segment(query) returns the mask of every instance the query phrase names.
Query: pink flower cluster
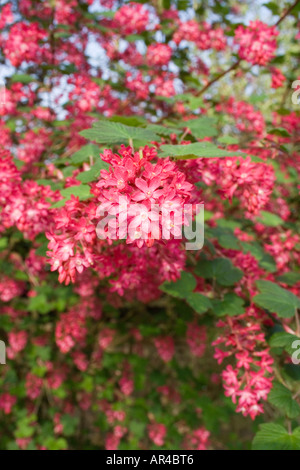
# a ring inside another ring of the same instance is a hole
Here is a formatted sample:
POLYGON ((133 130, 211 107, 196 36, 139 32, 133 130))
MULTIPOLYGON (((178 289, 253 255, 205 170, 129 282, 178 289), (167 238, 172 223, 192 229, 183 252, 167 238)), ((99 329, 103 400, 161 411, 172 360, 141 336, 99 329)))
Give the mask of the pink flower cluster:
POLYGON ((197 357, 202 357, 205 351, 207 335, 206 334, 206 326, 200 326, 195 322, 191 322, 187 324, 186 340, 188 345, 190 349, 192 354, 197 357))
MULTIPOLYGON (((51 200, 57 200, 59 196, 50 189, 50 186, 39 186, 34 180, 25 180, 22 184, 20 173, 14 164, 12 156, 6 152, 0 150, 0 187, 1 191, 0 200, 0 207, 3 206, 0 217, 0 232, 15 225, 24 234, 25 238, 33 240, 37 234, 44 232, 49 225, 51 218, 50 210, 51 200)), ((37 152, 39 152, 39 147, 37 147, 37 152)))
POLYGON ((173 40, 177 45, 183 40, 194 42, 199 49, 203 50, 214 49, 218 51, 224 50, 227 44, 223 29, 213 27, 205 22, 200 24, 194 20, 190 20, 185 22, 181 22, 178 29, 173 36, 173 40))
POLYGON ((300 241, 300 237, 296 234, 292 234, 291 230, 286 230, 279 233, 270 234, 269 243, 265 243, 264 247, 274 258, 276 262, 277 268, 279 271, 286 270, 292 259, 296 257, 296 262, 299 262, 299 250, 296 248, 300 241))
POLYGON ((171 403, 178 404, 181 402, 181 397, 179 392, 172 387, 166 386, 168 385, 165 385, 158 387, 157 390, 162 396, 162 401, 168 403, 173 402, 171 403))
POLYGON ((153 44, 148 47, 147 52, 147 62, 150 67, 154 65, 155 66, 160 66, 167 65, 169 62, 171 58, 172 54, 172 50, 170 46, 166 44, 153 44))
POLYGON ((114 17, 116 24, 121 30, 123 34, 128 35, 134 33, 140 33, 146 30, 149 20, 149 13, 142 4, 131 2, 130 3, 121 7, 116 13, 114 17))
POLYGON ((253 420, 258 415, 263 413, 263 405, 262 401, 265 401, 272 387, 273 359, 269 353, 269 349, 266 345, 265 338, 259 319, 260 314, 255 307, 248 307, 243 315, 232 317, 227 317, 225 321, 219 321, 217 326, 224 329, 222 336, 218 337, 212 344, 215 346, 224 345, 226 349, 222 350, 216 347, 214 356, 220 365, 226 357, 235 356, 236 366, 228 365, 222 373, 223 382, 226 396, 231 397, 233 403, 237 403, 236 411, 242 413, 244 417, 249 415, 253 420))
POLYGON ((30 372, 27 373, 25 385, 27 397, 28 396, 31 400, 35 400, 41 393, 43 385, 43 379, 30 372))
POLYGON ((21 281, 17 281, 6 276, 2 276, 1 278, 0 285, 0 299, 4 302, 8 302, 12 299, 20 295, 24 292, 24 283, 21 281))
POLYGON ((41 29, 37 22, 28 24, 23 22, 18 22, 11 27, 8 38, 4 46, 4 54, 10 61, 13 66, 19 66, 23 61, 36 62, 40 62, 43 56, 43 50, 40 46, 39 42, 47 37, 47 33, 45 30, 41 29))
POLYGON ((164 362, 168 362, 171 361, 174 355, 175 351, 174 342, 173 338, 169 336, 164 336, 166 337, 158 337, 154 339, 154 343, 159 355, 164 362))
POLYGON ((98 85, 89 77, 81 74, 76 74, 67 80, 69 84, 73 85, 73 88, 69 95, 70 101, 75 102, 77 107, 83 112, 89 112, 96 108, 99 102, 101 95, 101 90, 98 85))
POLYGON ((150 439, 154 444, 158 446, 162 446, 164 445, 164 441, 167 431, 166 425, 159 423, 154 422, 148 425, 148 434, 150 439))
POLYGON ((209 443, 210 432, 203 427, 202 427, 193 431, 186 436, 184 441, 183 448, 187 450, 207 450, 209 443))
POLYGON ((14 359, 16 355, 24 349, 27 343, 28 337, 28 333, 25 331, 10 331, 8 335, 9 345, 7 348, 7 355, 9 359, 14 359))
POLYGON ((13 22, 14 18, 14 16, 12 10, 12 6, 10 3, 6 3, 1 9, 0 18, 0 29, 2 29, 8 24, 13 22))
MULTIPOLYGON (((187 182, 184 174, 178 170, 175 164, 168 159, 162 159, 155 163, 149 162, 156 157, 156 150, 146 147, 138 152, 133 153, 131 147, 120 146, 119 155, 114 153, 110 150, 105 150, 101 158, 111 164, 109 172, 105 170, 100 171, 102 179, 95 185, 100 189, 104 188, 98 198, 101 203, 101 211, 106 211, 113 216, 118 215, 119 226, 122 218, 126 216, 126 230, 128 230, 127 244, 136 244, 139 248, 145 244, 152 247, 154 240, 161 240, 163 233, 162 218, 169 211, 183 213, 184 204, 189 201, 193 186, 187 182)), ((180 235, 183 222, 182 218, 174 221, 175 225, 168 227, 171 237, 180 235)), ((96 231, 103 238, 112 238, 109 226, 96 231)), ((119 227, 111 226, 117 229, 114 238, 124 238, 119 227)))
POLYGON ((91 220, 95 217, 96 212, 96 208, 95 204, 86 205, 78 201, 78 199, 72 196, 70 201, 66 202, 65 208, 56 212, 54 219, 56 233, 52 232, 46 232, 46 236, 50 241, 48 245, 50 251, 46 254, 51 257, 50 263, 52 271, 58 270, 59 274, 59 282, 64 282, 68 284, 75 281, 76 272, 82 273, 85 268, 94 264, 92 251, 91 250, 92 243, 96 236, 95 227, 91 220), (60 230, 61 234, 57 234, 60 230))
POLYGON ((17 400, 18 399, 14 396, 8 393, 2 393, 0 396, 0 410, 4 410, 2 411, 6 414, 10 414, 12 410, 12 408, 15 404, 17 400))
POLYGON ((133 375, 130 367, 129 363, 126 363, 124 367, 121 379, 119 380, 119 384, 121 391, 125 396, 129 396, 133 393, 134 387, 133 375))
POLYGON ((235 30, 235 43, 240 44, 239 53, 240 58, 245 60, 254 65, 266 65, 274 56, 275 51, 277 47, 276 37, 279 34, 275 26, 268 26, 268 25, 258 20, 254 21, 251 21, 248 27, 241 25, 235 30))
POLYGON ((68 312, 61 315, 60 319, 57 323, 55 333, 56 343, 60 350, 64 353, 66 353, 76 345, 79 344, 84 344, 85 338, 87 333, 87 329, 85 326, 85 313, 74 309, 68 312))
POLYGON ((242 101, 238 101, 231 97, 226 101, 216 107, 217 110, 224 111, 229 114, 232 115, 235 120, 238 129, 243 132, 252 133, 256 135, 254 136, 260 137, 264 134, 265 130, 265 123, 263 115, 258 111, 249 103, 242 101))
POLYGON ((271 87, 275 89, 282 87, 284 82, 285 82, 286 78, 278 68, 274 67, 272 67, 271 72, 271 78, 272 80, 271 87))
POLYGON ((202 178, 207 185, 211 185, 213 181, 218 184, 220 188, 219 191, 223 198, 231 200, 233 196, 238 197, 243 207, 247 210, 247 214, 258 214, 261 209, 266 205, 271 195, 274 186, 275 178, 274 172, 271 166, 264 163, 260 163, 252 162, 250 156, 245 159, 233 157, 220 159, 203 159, 197 163, 202 174, 202 178))

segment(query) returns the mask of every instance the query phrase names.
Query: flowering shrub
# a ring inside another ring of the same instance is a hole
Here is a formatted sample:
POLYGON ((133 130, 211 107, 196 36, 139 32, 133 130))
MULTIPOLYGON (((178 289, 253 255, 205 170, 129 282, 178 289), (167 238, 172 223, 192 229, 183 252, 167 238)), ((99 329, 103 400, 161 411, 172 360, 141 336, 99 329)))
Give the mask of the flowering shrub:
POLYGON ((236 449, 300 449, 299 357, 300 329, 300 241, 299 234, 300 112, 291 95, 298 92, 293 82, 299 78, 299 2, 255 3, 209 2, 210 6, 184 0, 141 3, 110 0, 3 1, 0 13, 0 48, 6 87, 0 102, 0 340, 6 344, 6 364, 0 364, 0 449, 124 449, 178 449, 189 450, 236 449))

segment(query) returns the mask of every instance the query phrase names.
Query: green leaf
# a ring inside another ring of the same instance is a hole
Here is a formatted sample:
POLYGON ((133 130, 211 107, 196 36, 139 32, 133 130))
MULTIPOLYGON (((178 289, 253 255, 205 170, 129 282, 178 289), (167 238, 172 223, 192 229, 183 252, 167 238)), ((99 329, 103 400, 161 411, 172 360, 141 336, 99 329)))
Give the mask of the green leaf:
POLYGON ((269 97, 265 94, 253 94, 248 98, 248 102, 254 105, 257 105, 255 104, 260 103, 266 100, 269 97))
POLYGON ((146 424, 142 422, 136 421, 135 422, 134 420, 129 422, 129 426, 128 426, 131 433, 133 433, 136 437, 141 438, 142 438, 145 432, 146 424))
POLYGON ((146 129, 148 129, 154 132, 159 135, 165 136, 169 136, 172 134, 179 134, 180 132, 178 129, 174 128, 170 128, 160 125, 154 124, 151 124, 147 125, 146 129))
POLYGON ((109 11, 102 11, 99 13, 100 15, 105 17, 108 18, 114 18, 116 12, 111 10, 109 11))
POLYGON ((270 212, 265 211, 261 211, 261 215, 258 219, 261 223, 267 226, 274 227, 284 224, 284 221, 278 216, 277 215, 270 212))
POLYGON ((92 166, 90 170, 86 171, 83 172, 78 175, 77 175, 76 179, 84 183, 88 183, 98 178, 101 170, 103 169, 107 170, 109 167, 108 163, 103 161, 99 158, 98 157, 98 161, 92 166))
POLYGON ((274 2, 270 2, 263 4, 263 6, 269 9, 274 15, 278 15, 280 11, 280 9, 279 5, 274 2))
POLYGON ((160 290, 172 296, 179 298, 185 298, 195 289, 196 285, 196 280, 192 274, 186 271, 182 271, 180 279, 175 282, 165 282, 160 286, 160 290))
POLYGON ((45 447, 49 450, 64 450, 68 448, 68 446, 67 441, 63 438, 58 438, 50 437, 46 439, 44 443, 45 447))
POLYGON ((268 401, 274 406, 280 409, 287 417, 292 419, 297 417, 300 413, 300 407, 298 403, 293 399, 291 391, 289 390, 280 383, 279 382, 275 382, 271 391, 268 397, 268 401))
POLYGON ((275 128, 270 131, 269 130, 269 135, 270 134, 282 137, 289 137, 292 135, 284 128, 275 128))
MULTIPOLYGON (((197 110, 198 109, 203 106, 204 106, 204 102, 202 97, 198 96, 200 97, 191 96, 188 101, 188 107, 193 111, 197 110)), ((213 136, 214 135, 216 135, 216 131, 211 129, 210 128, 209 133, 214 132, 213 136)), ((203 128, 202 133, 204 130, 203 128)), ((200 132, 199 129, 198 132, 200 132)), ((206 135, 208 135, 207 133, 206 135)))
POLYGON ((35 311, 41 314, 46 314, 50 312, 50 311, 54 309, 53 303, 48 301, 47 297, 45 294, 41 293, 33 297, 30 298, 28 304, 28 308, 27 306, 29 312, 35 311))
POLYGON ((277 332, 272 335, 269 341, 269 345, 273 348, 281 348, 288 352, 291 356, 295 351, 295 348, 292 347, 293 343, 300 340, 300 338, 295 335, 290 334, 286 332, 277 332))
POLYGON ((282 288, 276 284, 272 282, 264 280, 260 280, 255 282, 261 293, 257 295, 253 298, 254 303, 259 306, 270 311, 270 312, 275 313, 280 317, 287 318, 292 317, 300 306, 300 299, 292 293, 287 290, 282 288))
POLYGON ((222 136, 218 138, 218 141, 223 144, 227 145, 238 144, 239 142, 238 138, 232 136, 226 135, 227 136, 222 136))
POLYGON ((207 228, 205 229, 206 235, 210 237, 217 238, 218 242, 223 248, 235 250, 239 250, 240 248, 240 244, 238 239, 234 234, 232 230, 228 228, 217 226, 219 227, 207 228))
POLYGON ((46 242, 45 242, 39 247, 35 250, 36 255, 41 256, 46 256, 46 252, 48 251, 48 245, 49 241, 48 241, 46 242))
POLYGON ((81 185, 73 186, 64 189, 60 191, 60 192, 64 199, 59 201, 58 201, 51 206, 53 208, 57 208, 62 207, 64 206, 66 201, 70 199, 72 195, 79 198, 79 200, 85 200, 90 198, 91 197, 90 188, 88 185, 82 184, 81 185))
POLYGON ((240 315, 245 312, 244 304, 244 300, 235 294, 231 292, 225 294, 223 300, 217 299, 213 300, 213 310, 216 315, 220 316, 224 316, 226 315, 231 316, 240 315))
POLYGON ((161 140, 160 139, 157 134, 150 129, 138 128, 121 124, 121 123, 106 121, 102 120, 95 123, 93 128, 85 130, 80 132, 80 135, 88 139, 99 143, 111 145, 124 143, 128 143, 129 140, 136 141, 145 141, 148 143, 151 141, 161 140))
MULTIPOLYGON (((62 170, 62 171, 64 178, 67 178, 73 175, 74 171, 78 170, 77 169, 74 165, 67 165, 69 166, 65 166, 62 170)), ((61 189, 63 189, 62 187, 61 189)))
POLYGON ((71 160, 73 164, 81 164, 85 162, 89 162, 89 157, 91 157, 95 158, 99 157, 100 150, 98 146, 93 144, 87 144, 80 149, 71 156, 71 160))
POLYGON ((54 35, 55 38, 68 38, 72 36, 72 34, 67 32, 57 31, 59 32, 55 32, 54 35))
POLYGON ((300 450, 300 427, 296 428, 290 435, 287 431, 283 426, 273 423, 266 423, 260 425, 260 429, 253 440, 252 447, 253 450, 300 450))
POLYGON ((134 127, 138 127, 143 125, 147 123, 146 119, 141 117, 142 116, 122 116, 114 115, 116 116, 112 116, 109 120, 111 122, 116 122, 124 124, 124 125, 134 127))
POLYGON ((179 10, 181 10, 185 11, 190 7, 191 1, 189 0, 176 0, 177 8, 179 10))
POLYGON ((205 312, 212 307, 211 301, 205 296, 197 292, 191 292, 187 294, 186 300, 191 307, 198 313, 200 314, 205 312))
POLYGON ((258 262, 260 267, 272 273, 276 271, 277 271, 276 263, 275 262, 273 258, 270 254, 265 252, 261 246, 256 242, 246 243, 248 242, 241 242, 241 243, 244 253, 248 253, 249 252, 256 258, 258 262))
POLYGON ((63 207, 68 199, 67 198, 63 198, 65 199, 62 199, 58 201, 51 205, 51 207, 52 209, 59 208, 63 207))
POLYGON ((31 75, 27 74, 15 74, 11 76, 11 81, 15 83, 17 82, 25 84, 32 83, 30 82, 36 81, 31 75))
POLYGON ((233 266, 230 260, 226 258, 217 258, 213 260, 203 260, 205 259, 199 261, 195 270, 196 274, 201 277, 214 279, 221 285, 226 286, 230 286, 241 280, 243 276, 243 272, 239 269, 233 266))
POLYGON ((8 245, 8 238, 6 237, 1 237, 0 240, 0 251, 4 250, 8 245))
POLYGON ((300 273, 296 272, 287 272, 282 275, 277 277, 277 280, 286 284, 289 286, 293 286, 295 284, 300 281, 300 273))
POLYGON ((243 152, 230 152, 226 150, 221 149, 214 145, 210 143, 206 142, 198 142, 194 143, 185 145, 162 145, 160 148, 160 155, 163 157, 173 156, 182 159, 208 158, 219 157, 239 156, 243 156, 243 152))
POLYGON ((69 415, 70 414, 65 414, 61 416, 60 421, 62 423, 63 427, 63 434, 67 436, 71 436, 71 435, 75 434, 76 431, 78 427, 78 423, 79 421, 78 417, 69 415))
POLYGON ((71 196, 72 195, 78 197, 80 201, 81 200, 87 199, 91 197, 90 191, 90 187, 87 185, 81 184, 81 185, 69 187, 60 191, 61 195, 66 198, 70 198, 71 196))
POLYGON ((187 128, 189 128, 194 136, 198 139, 201 139, 207 137, 212 137, 217 135, 218 133, 215 127, 214 128, 215 120, 215 119, 203 116, 195 119, 191 119, 186 121, 182 121, 180 125, 180 127, 187 128))
POLYGON ((51 181, 53 180, 43 179, 40 179, 36 180, 37 184, 41 186, 50 186, 52 190, 54 190, 61 189, 62 185, 61 181, 60 183, 51 181))

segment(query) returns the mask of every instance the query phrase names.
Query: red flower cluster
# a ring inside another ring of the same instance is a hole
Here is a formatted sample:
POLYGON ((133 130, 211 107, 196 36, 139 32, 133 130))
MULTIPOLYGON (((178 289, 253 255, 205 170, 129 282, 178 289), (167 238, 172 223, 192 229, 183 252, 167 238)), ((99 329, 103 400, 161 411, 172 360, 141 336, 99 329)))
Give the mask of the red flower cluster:
POLYGON ((132 2, 130 4, 122 6, 120 9, 118 9, 114 17, 114 22, 115 20, 117 26, 120 27, 121 31, 124 35, 128 35, 134 33, 140 33, 146 30, 149 20, 149 13, 144 6, 138 3, 132 2))
POLYGON ((23 22, 18 22, 11 27, 8 38, 4 46, 4 54, 10 61, 13 66, 19 66, 24 60, 39 63, 43 58, 44 50, 40 47, 39 42, 47 37, 47 33, 45 30, 41 29, 38 23, 33 23, 27 24, 23 22))
POLYGON ((235 31, 235 42, 240 45, 239 52, 238 51, 240 58, 245 60, 255 65, 266 65, 274 56, 277 45, 276 38, 279 34, 275 26, 270 26, 258 20, 254 21, 251 21, 248 27, 240 25, 235 31))
POLYGON ((96 184, 97 188, 105 188, 98 198, 101 203, 100 210, 103 216, 105 210, 112 216, 118 215, 119 227, 111 226, 117 234, 111 234, 110 226, 97 229, 97 233, 101 238, 116 239, 125 238, 122 232, 122 220, 126 218, 124 225, 125 230, 128 230, 127 244, 135 243, 138 247, 142 247, 145 242, 147 246, 152 246, 154 241, 173 236, 180 236, 183 221, 183 217, 168 218, 169 211, 176 214, 184 213, 184 205, 190 200, 192 185, 186 179, 185 175, 177 169, 176 165, 168 159, 160 160, 156 163, 150 163, 156 156, 156 150, 146 147, 138 152, 133 153, 131 147, 120 146, 119 154, 113 154, 111 150, 106 150, 102 156, 103 160, 111 164, 109 172, 105 170, 100 171, 102 179, 96 184), (168 228, 163 223, 164 216, 169 224, 168 228), (166 228, 169 232, 166 236, 163 232, 166 228))
POLYGON ((205 22, 199 25, 199 23, 194 20, 190 20, 185 22, 180 22, 178 30, 174 33, 173 37, 173 41, 178 45, 183 40, 194 42, 199 49, 203 50, 214 49, 218 51, 224 50, 226 48, 227 44, 222 28, 215 28, 205 22))
POLYGON ((236 368, 228 365, 222 374, 226 396, 231 397, 233 403, 237 403, 237 412, 241 412, 245 416, 249 415, 253 419, 259 414, 263 413, 263 406, 262 401, 266 400, 269 393, 272 387, 273 359, 269 353, 269 348, 266 346, 265 339, 259 320, 259 313, 255 307, 249 307, 245 314, 232 318, 227 316, 226 321, 219 321, 218 326, 224 328, 224 334, 211 344, 218 346, 222 343, 226 348, 225 352, 216 347, 215 356, 219 364, 226 358, 233 355, 236 361, 236 368))

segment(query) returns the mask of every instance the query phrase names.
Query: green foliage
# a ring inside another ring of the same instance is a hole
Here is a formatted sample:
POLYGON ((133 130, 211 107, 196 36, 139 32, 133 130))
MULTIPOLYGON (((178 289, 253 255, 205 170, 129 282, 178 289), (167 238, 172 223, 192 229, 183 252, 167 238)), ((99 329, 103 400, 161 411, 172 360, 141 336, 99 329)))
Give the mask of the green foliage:
POLYGON ((285 387, 281 384, 277 382, 275 382, 271 391, 268 397, 268 401, 274 406, 278 408, 289 418, 296 418, 300 413, 300 407, 298 403, 294 400, 291 392, 285 387))
POLYGON ((284 427, 278 424, 272 423, 266 423, 260 425, 260 429, 256 435, 253 441, 252 450, 300 450, 300 427, 296 428, 290 435, 284 427))
POLYGON ((186 298, 188 294, 194 290, 196 286, 196 279, 191 273, 183 271, 181 275, 180 279, 175 282, 166 282, 159 288, 163 291, 175 297, 180 298, 186 298))
POLYGON ((243 276, 243 272, 239 269, 233 266, 232 262, 226 258, 217 258, 213 260, 209 260, 201 259, 198 263, 195 272, 197 275, 206 279, 210 279, 214 280, 223 286, 231 286, 240 281, 243 276))
POLYGON ((73 164, 81 164, 85 162, 89 163, 89 159, 90 157, 94 158, 98 158, 99 156, 99 147, 95 145, 91 144, 88 144, 84 146, 79 150, 72 155, 70 159, 73 164))
MULTIPOLYGON (((77 186, 71 186, 67 188, 60 191, 61 195, 64 199, 57 202, 52 205, 52 208, 58 208, 64 206, 66 201, 71 199, 71 195, 79 198, 79 200, 85 200, 90 198, 91 197, 90 188, 87 184, 81 184, 77 186)), ((93 170, 93 174, 98 174, 96 173, 100 171, 99 167, 97 170, 93 170)), ((87 179, 89 179, 88 176, 87 179)), ((90 172, 85 172, 88 173, 90 172)))
POLYGON ((80 132, 80 134, 87 139, 103 144, 110 145, 120 144, 125 142, 129 143, 130 141, 134 142, 137 140, 140 142, 144 141, 147 143, 154 140, 159 140, 158 136, 155 132, 150 129, 136 128, 131 126, 127 126, 123 124, 117 122, 113 122, 102 120, 95 123, 93 128, 85 130, 80 132))
POLYGON ((244 300, 235 294, 231 292, 225 294, 223 300, 215 299, 213 301, 213 309, 214 313, 218 316, 224 316, 226 315, 231 316, 240 315, 244 313, 245 309, 244 304, 244 300))
POLYGON ((256 282, 257 286, 261 293, 255 296, 253 300, 255 304, 270 311, 270 312, 275 313, 280 317, 287 318, 294 316, 300 306, 300 299, 292 293, 287 290, 282 288, 276 284, 269 281, 261 280, 256 282))
POLYGON ((88 183, 93 181, 99 178, 100 171, 103 169, 107 170, 109 167, 109 165, 98 157, 98 159, 96 163, 92 166, 90 170, 82 172, 75 178, 83 183, 88 183))
POLYGON ((281 225, 284 223, 282 219, 278 216, 275 214, 265 211, 261 211, 261 215, 258 220, 262 223, 267 226, 274 227, 281 225))
POLYGON ((191 132, 197 139, 201 139, 205 137, 210 137, 217 136, 218 134, 217 130, 214 126, 214 125, 216 121, 215 119, 204 116, 202 117, 185 121, 181 123, 181 127, 186 128, 188 128, 191 132))
POLYGON ((242 156, 242 152, 230 152, 226 150, 221 149, 214 145, 208 142, 198 142, 193 144, 181 145, 162 145, 160 148, 160 156, 163 157, 173 156, 179 159, 192 159, 201 157, 202 158, 222 157, 237 156, 242 156))

